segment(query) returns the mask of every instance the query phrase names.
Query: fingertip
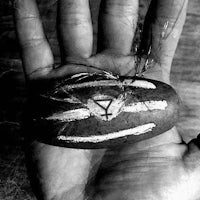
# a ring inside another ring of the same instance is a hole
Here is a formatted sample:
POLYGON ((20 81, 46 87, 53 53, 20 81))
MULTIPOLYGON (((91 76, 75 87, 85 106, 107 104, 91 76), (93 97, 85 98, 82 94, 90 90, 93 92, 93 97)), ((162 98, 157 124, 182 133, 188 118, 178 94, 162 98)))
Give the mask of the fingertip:
POLYGON ((185 22, 187 7, 187 0, 176 0, 178 1, 170 0, 161 0, 163 1, 156 0, 152 0, 147 14, 145 19, 143 32, 142 35, 142 40, 139 52, 140 56, 145 55, 149 58, 153 59, 156 63, 160 65, 164 71, 170 72, 171 68, 172 61, 182 32, 183 26, 185 22))
POLYGON ((14 11, 14 15, 17 37, 18 37, 23 63, 25 75, 26 75, 28 79, 37 71, 38 73, 41 69, 41 73, 47 70, 47 66, 52 65, 54 61, 52 52, 49 44, 46 38, 43 28, 37 4, 35 0, 13 0, 14 11))

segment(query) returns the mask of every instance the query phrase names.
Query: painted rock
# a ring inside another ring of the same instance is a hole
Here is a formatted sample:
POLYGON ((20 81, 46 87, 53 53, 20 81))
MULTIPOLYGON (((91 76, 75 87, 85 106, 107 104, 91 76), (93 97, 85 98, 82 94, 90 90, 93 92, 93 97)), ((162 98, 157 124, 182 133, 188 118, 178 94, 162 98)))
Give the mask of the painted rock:
POLYGON ((31 98, 28 111, 29 116, 26 120, 26 126, 32 127, 30 137, 49 144, 59 146, 77 148, 103 148, 117 145, 125 143, 131 143, 153 137, 170 129, 175 125, 177 119, 179 103, 179 97, 171 86, 161 82, 153 80, 136 77, 125 77, 121 76, 117 77, 107 73, 103 74, 97 74, 81 73, 54 83, 47 92, 40 92, 31 98))

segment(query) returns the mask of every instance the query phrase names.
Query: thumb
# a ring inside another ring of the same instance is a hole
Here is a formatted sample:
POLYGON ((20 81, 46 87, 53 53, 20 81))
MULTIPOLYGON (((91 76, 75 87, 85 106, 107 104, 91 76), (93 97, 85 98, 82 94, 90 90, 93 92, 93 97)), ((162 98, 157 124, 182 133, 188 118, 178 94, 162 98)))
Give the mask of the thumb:
POLYGON ((200 134, 196 137, 198 138, 193 139, 187 144, 188 148, 184 156, 184 162, 186 169, 194 171, 194 169, 199 168, 200 170, 200 134))

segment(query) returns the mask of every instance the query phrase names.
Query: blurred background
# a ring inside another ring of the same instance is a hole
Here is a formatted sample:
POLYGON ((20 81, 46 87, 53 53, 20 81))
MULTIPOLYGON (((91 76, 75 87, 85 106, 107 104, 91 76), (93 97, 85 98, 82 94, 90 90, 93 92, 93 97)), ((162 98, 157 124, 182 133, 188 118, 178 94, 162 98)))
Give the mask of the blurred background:
MULTIPOLYGON (((19 49, 15 34, 12 13, 12 5, 10 0, 0 0, 0 200, 22 200, 35 199, 30 187, 26 172, 24 155, 22 149, 23 138, 21 135, 21 117, 26 99, 26 91, 22 65, 20 60, 19 49)), ((171 78, 172 84, 176 89, 182 100, 179 120, 177 126, 179 131, 183 137, 184 141, 187 142, 192 138, 196 137, 200 131, 200 0, 189 0, 186 22, 183 31, 172 66, 171 78)), ((40 10, 47 36, 53 49, 55 58, 59 60, 59 50, 57 45, 55 21, 56 6, 57 0, 38 0, 40 10)), ((94 30, 94 35, 97 35, 97 21, 99 0, 90 0, 92 11, 94 30)), ((140 18, 139 23, 142 22, 150 0, 140 0, 140 18)))

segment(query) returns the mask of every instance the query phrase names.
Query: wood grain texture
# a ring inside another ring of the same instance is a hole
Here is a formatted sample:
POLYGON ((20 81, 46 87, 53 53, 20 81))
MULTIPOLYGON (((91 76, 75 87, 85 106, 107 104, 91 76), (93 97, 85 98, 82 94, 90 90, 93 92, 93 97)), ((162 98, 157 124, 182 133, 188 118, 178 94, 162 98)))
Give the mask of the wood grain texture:
POLYGON ((178 129, 181 134, 186 142, 187 142, 196 136, 200 131, 200 0, 191 0, 188 5, 188 9, 186 21, 185 25, 183 29, 182 35, 178 45, 172 66, 171 79, 172 83, 175 87, 179 94, 182 100, 182 104, 180 114, 178 125, 178 129))

